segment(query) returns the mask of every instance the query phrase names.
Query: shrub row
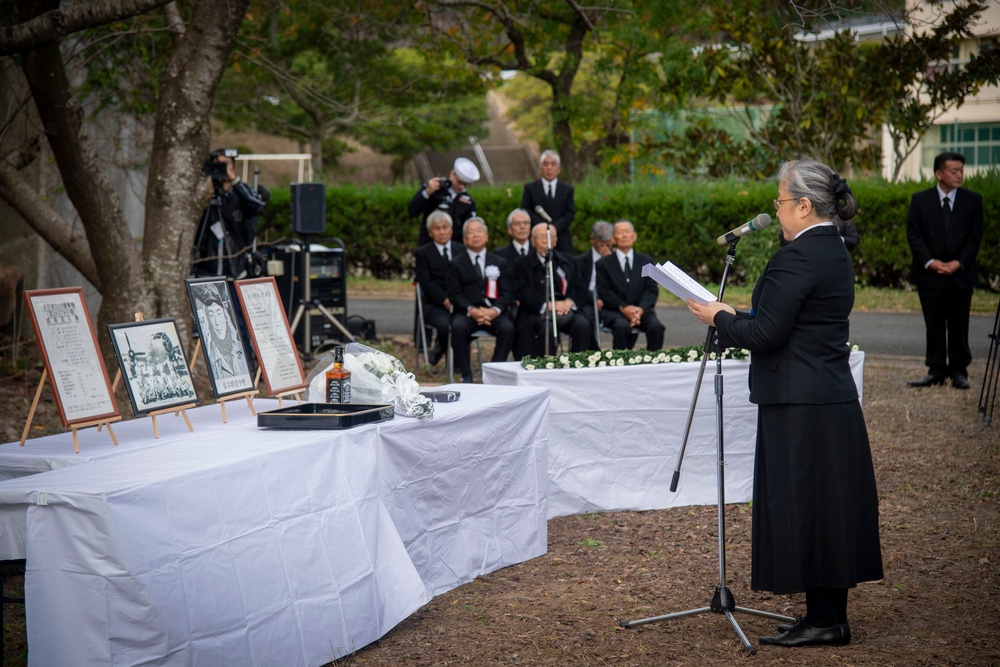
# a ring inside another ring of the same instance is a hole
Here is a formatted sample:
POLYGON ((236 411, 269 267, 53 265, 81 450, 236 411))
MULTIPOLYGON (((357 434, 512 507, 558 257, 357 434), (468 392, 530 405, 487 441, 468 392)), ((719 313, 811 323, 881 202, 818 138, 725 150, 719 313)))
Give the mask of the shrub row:
MULTIPOLYGON (((773 215, 774 183, 724 181, 701 184, 583 185, 576 188, 577 215, 573 225, 574 243, 578 253, 587 248, 590 225, 601 218, 612 222, 625 216, 634 222, 638 233, 637 249, 663 261, 670 260, 703 280, 717 282, 723 273, 725 250, 717 245, 714 238, 765 211, 773 215)), ((327 235, 344 241, 351 268, 383 279, 412 276, 412 253, 421 220, 407 216, 407 205, 417 186, 340 186, 327 188, 327 235)), ((853 255, 858 283, 880 287, 905 286, 911 257, 906 239, 906 218, 911 195, 930 183, 889 184, 879 179, 852 181, 852 187, 861 207, 855 222, 862 240, 853 255)), ((985 197, 985 234, 979 252, 980 283, 995 290, 1000 289, 1000 172, 966 178, 965 186, 985 197)), ((472 190, 479 214, 488 222, 491 248, 507 244, 506 215, 520 203, 521 186, 474 186, 472 190)), ((733 285, 754 280, 778 245, 777 220, 770 228, 742 239, 729 277, 733 285)), ((289 190, 277 188, 262 218, 261 236, 266 243, 293 236, 290 223, 289 190)))

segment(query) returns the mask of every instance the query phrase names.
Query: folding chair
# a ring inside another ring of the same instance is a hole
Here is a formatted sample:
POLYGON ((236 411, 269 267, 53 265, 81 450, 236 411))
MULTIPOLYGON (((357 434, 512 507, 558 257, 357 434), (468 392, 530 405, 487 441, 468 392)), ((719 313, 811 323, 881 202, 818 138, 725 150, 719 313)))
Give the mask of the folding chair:
MULTIPOLYGON (((474 341, 478 363, 480 379, 481 379, 483 362, 480 340, 485 337, 492 337, 494 335, 484 330, 477 330, 472 335, 472 343, 474 341)), ((451 383, 455 383, 454 372, 454 361, 452 348, 450 344, 450 335, 449 337, 449 343, 447 351, 447 358, 449 377, 451 383)))
POLYGON ((423 353, 425 370, 427 370, 429 365, 428 342, 428 328, 425 323, 423 310, 422 297, 422 291, 419 284, 414 281, 416 304, 415 314, 416 312, 414 333, 415 351, 415 365, 419 366, 421 350, 423 353))

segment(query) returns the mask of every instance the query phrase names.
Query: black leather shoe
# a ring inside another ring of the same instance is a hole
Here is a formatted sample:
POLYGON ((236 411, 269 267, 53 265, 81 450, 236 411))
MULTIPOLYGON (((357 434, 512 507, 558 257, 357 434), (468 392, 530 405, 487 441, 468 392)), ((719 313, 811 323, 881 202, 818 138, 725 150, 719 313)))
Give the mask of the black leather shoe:
POLYGON ((808 625, 804 620, 800 620, 788 630, 777 636, 759 638, 762 644, 790 647, 819 646, 843 646, 850 643, 851 637, 849 624, 845 623, 826 628, 818 628, 808 625))
POLYGON ((952 377, 952 386, 958 389, 969 389, 970 387, 967 376, 961 374, 957 374, 952 377))
POLYGON ((945 380, 943 376, 928 374, 919 380, 909 381, 907 386, 914 387, 927 387, 935 385, 944 384, 945 380))
POLYGON ((429 353, 428 361, 430 365, 434 366, 439 362, 444 355, 445 351, 444 348, 434 347, 429 353))
POLYGON ((805 617, 797 616, 795 619, 794 623, 783 624, 779 624, 776 628, 779 634, 786 632, 791 629, 797 624, 803 621, 805 617))

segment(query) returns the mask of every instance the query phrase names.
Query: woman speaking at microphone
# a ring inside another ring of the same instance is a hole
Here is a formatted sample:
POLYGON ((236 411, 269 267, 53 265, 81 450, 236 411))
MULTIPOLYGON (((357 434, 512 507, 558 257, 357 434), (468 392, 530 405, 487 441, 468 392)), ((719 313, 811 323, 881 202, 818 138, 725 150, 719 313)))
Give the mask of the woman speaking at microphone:
POLYGON ((858 205, 846 181, 821 162, 803 160, 786 162, 780 169, 778 197, 774 202, 783 238, 789 243, 775 252, 753 290, 750 312, 738 312, 725 303, 714 302, 702 305, 688 299, 688 307, 700 321, 717 329, 720 346, 750 349, 750 401, 759 405, 752 511, 752 588, 782 594, 806 593, 806 615, 790 625, 778 626, 779 635, 760 638, 761 643, 788 647, 849 644, 851 636, 847 615, 848 590, 861 582, 883 578, 878 525, 878 500, 868 436, 849 362, 849 317, 854 301, 854 275, 849 253, 839 235, 840 225, 854 217, 858 205))

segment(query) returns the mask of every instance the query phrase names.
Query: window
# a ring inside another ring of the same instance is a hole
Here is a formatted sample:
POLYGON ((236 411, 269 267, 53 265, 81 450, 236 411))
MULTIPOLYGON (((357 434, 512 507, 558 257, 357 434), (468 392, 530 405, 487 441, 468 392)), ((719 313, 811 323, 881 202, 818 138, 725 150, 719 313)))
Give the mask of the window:
POLYGON ((979 167, 1000 166, 1000 122, 993 123, 958 123, 936 126, 926 134, 922 149, 922 166, 927 169, 932 169, 935 156, 944 151, 955 151, 966 156, 966 166, 979 167))

